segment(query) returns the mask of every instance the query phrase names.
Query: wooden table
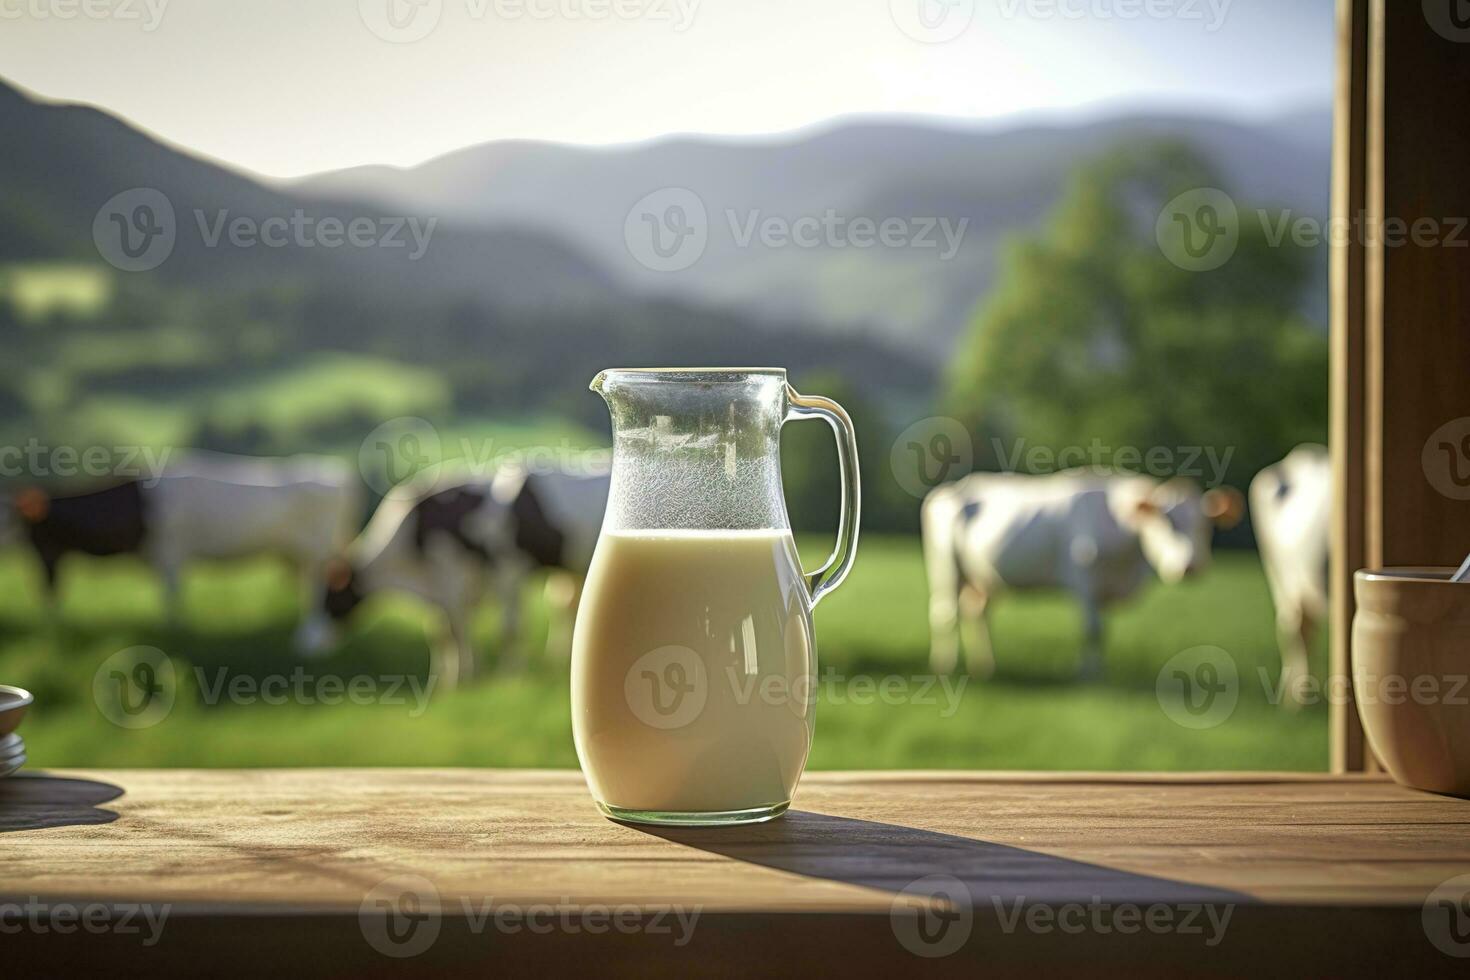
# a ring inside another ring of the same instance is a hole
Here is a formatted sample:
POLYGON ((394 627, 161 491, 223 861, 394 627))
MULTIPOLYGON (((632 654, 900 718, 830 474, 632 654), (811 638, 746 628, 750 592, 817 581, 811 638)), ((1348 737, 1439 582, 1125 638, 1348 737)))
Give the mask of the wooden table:
POLYGON ((1406 971, 1467 974, 1470 950, 1470 877, 1427 900, 1445 880, 1470 873, 1470 801, 1427 795, 1372 777, 1218 774, 1189 776, 924 773, 821 773, 807 775, 791 814, 769 825, 717 830, 664 830, 618 825, 596 814, 576 771, 302 770, 66 771, 0 779, 0 964, 78 964, 118 975, 229 973, 365 976, 452 972, 490 975, 626 972, 642 976, 873 975, 912 971, 964 976, 1026 974, 1326 976, 1406 971))

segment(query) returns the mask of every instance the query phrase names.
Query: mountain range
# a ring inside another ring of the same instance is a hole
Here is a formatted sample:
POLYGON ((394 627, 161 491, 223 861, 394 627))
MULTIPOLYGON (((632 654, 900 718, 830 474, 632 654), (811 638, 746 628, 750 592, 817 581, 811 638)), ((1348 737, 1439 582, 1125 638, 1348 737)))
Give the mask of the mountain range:
POLYGON ((407 169, 373 165, 326 173, 283 185, 321 199, 374 201, 379 207, 487 228, 514 226, 537 229, 594 257, 613 280, 633 290, 666 294, 772 317, 795 318, 841 330, 877 333, 941 361, 996 278, 996 259, 1008 235, 1036 225, 1056 202, 1072 169, 1092 155, 1146 139, 1171 138, 1188 142, 1213 164, 1242 205, 1289 208, 1321 218, 1329 208, 1331 112, 1325 107, 1257 123, 1187 115, 1121 115, 1077 125, 958 126, 919 120, 848 120, 793 134, 742 140, 681 136, 605 149, 513 140, 475 145, 407 169), (704 211, 706 242, 696 261, 672 271, 649 268, 628 236, 640 233, 628 223, 642 203, 672 187, 692 194, 704 211), (901 219, 911 237, 895 247, 856 247, 841 225, 859 219, 901 219), (839 222, 837 234, 809 235, 810 247, 754 234, 769 220, 789 230, 801 219, 839 222), (936 230, 937 247, 916 247, 926 219, 964 230, 953 256, 936 230))
MULTIPOLYGON (((57 369, 38 385, 35 372, 0 377, 0 416, 32 429, 72 412, 87 415, 90 397, 142 398, 151 407, 188 393, 197 401, 239 383, 286 377, 317 353, 366 355, 386 363, 425 368, 449 390, 449 412, 488 416, 597 414, 584 386, 597 370, 619 363, 787 365, 798 379, 823 370, 865 389, 880 388, 884 402, 922 397, 933 377, 933 366, 888 342, 860 336, 838 345, 813 325, 787 318, 773 320, 684 299, 646 295, 624 283, 588 249, 532 222, 481 221, 454 209, 420 217, 390 203, 275 184, 175 147, 97 108, 44 101, 0 81, 0 129, 8 137, 0 168, 0 300, 20 300, 24 283, 52 277, 56 261, 107 273, 120 301, 98 313, 48 329, 21 329, 8 302, 0 302, 0 345, 19 362, 57 369), (129 242, 167 242, 151 232, 168 225, 174 239, 157 263, 130 269, 118 225, 129 242), (391 230, 411 247, 386 248, 344 241, 354 222, 391 230), (187 354, 157 347, 152 327, 178 332, 187 354), (425 232, 423 253, 402 225, 406 217, 425 232), (300 219, 307 229, 304 246, 292 223, 300 219), (339 223, 328 241, 327 221, 339 223)), ((356 426, 351 406, 333 405, 321 425, 356 426)))
POLYGON ((290 219, 299 209, 313 220, 367 218, 385 233, 394 217, 369 202, 323 201, 276 187, 168 145, 97 108, 37 101, 0 81, 0 130, 8 135, 0 163, 0 261, 99 257, 92 226, 100 208, 117 194, 141 187, 160 191, 173 207, 176 235, 173 250, 156 270, 162 281, 198 285, 272 285, 301 280, 337 285, 388 298, 428 286, 444 295, 461 295, 502 306, 602 301, 619 295, 603 268, 560 238, 531 229, 438 222, 421 257, 411 260, 412 248, 270 247, 261 240, 235 247, 221 229, 242 218, 258 227, 269 218, 290 219))
POLYGON ((665 298, 781 332, 866 339, 938 366, 995 280, 999 253, 1008 237, 1041 221, 1080 161, 1120 145, 1160 136, 1188 141, 1216 166, 1229 190, 1242 202, 1320 216, 1327 212, 1331 125, 1327 108, 1254 123, 1188 115, 1121 115, 1085 123, 966 126, 915 119, 849 119, 794 133, 757 139, 680 136, 605 148, 510 140, 475 145, 406 169, 371 165, 280 182, 245 174, 168 145, 97 108, 42 102, 0 82, 0 128, 13 138, 0 158, 0 260, 98 256, 91 235, 98 208, 120 191, 147 186, 165 194, 177 215, 177 243, 157 273, 165 281, 194 284, 268 285, 307 280, 402 304, 463 299, 505 310, 635 310, 643 300, 665 298), (301 211, 322 218, 434 221, 432 240, 417 262, 404 249, 227 247, 208 239, 225 222, 243 218, 255 223, 301 211), (671 272, 650 268, 637 246, 639 207, 670 189, 703 208, 705 242, 694 260, 671 272), (873 228, 897 218, 903 231, 895 241, 858 247, 861 219, 873 228), (773 222, 787 237, 768 238, 761 229, 773 222), (798 241, 802 220, 817 236, 798 241), (919 247, 926 223, 931 247, 919 247))

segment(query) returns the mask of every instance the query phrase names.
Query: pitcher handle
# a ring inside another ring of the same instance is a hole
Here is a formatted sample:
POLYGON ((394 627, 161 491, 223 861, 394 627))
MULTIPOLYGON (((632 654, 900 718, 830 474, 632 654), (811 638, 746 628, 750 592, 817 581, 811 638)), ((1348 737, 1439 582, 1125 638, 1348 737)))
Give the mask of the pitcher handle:
POLYGON ((836 401, 820 396, 803 396, 788 384, 787 395, 789 405, 786 420, 821 418, 830 425, 836 439, 842 489, 839 525, 835 548, 825 563, 815 572, 806 576, 813 607, 826 594, 841 584, 848 574, 855 558, 858 541, 861 491, 855 430, 848 414, 836 401))

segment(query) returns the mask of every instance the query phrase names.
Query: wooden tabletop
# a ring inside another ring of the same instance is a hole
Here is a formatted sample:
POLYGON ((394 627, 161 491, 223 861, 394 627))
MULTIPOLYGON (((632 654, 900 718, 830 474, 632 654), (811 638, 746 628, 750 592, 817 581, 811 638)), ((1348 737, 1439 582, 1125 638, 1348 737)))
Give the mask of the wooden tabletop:
POLYGON ((1102 973, 1335 974, 1389 967, 1447 971, 1467 964, 1450 954, 1470 952, 1470 888, 1444 882, 1470 873, 1470 802, 1418 793, 1377 778, 1263 774, 1119 775, 920 773, 817 773, 806 776, 791 813, 770 825, 706 830, 638 828, 610 822, 595 812, 578 772, 548 770, 71 770, 0 779, 0 926, 3 951, 41 956, 80 951, 152 975, 184 967, 203 953, 224 962, 245 954, 254 967, 361 975, 465 969, 623 967, 643 975, 736 974, 774 965, 865 973, 895 969, 988 974, 1085 967, 1102 973), (45 923, 90 914, 97 922, 62 935, 45 923), (134 907, 135 932, 120 928, 123 912, 134 907))

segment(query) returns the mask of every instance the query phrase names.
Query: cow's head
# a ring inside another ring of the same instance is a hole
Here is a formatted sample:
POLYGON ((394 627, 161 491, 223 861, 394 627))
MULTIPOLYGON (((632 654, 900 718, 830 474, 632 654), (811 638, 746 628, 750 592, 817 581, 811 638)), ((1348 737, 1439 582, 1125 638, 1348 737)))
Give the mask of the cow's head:
POLYGON ((1239 491, 1229 487, 1214 488, 1202 494, 1195 482, 1185 479, 1176 479, 1160 484, 1137 502, 1134 513, 1134 522, 1145 558, 1162 581, 1172 583, 1203 572, 1210 564, 1213 532, 1216 527, 1228 528, 1238 523, 1244 511, 1244 501, 1239 491))
POLYGON ((19 544, 25 537, 27 527, 39 524, 45 520, 50 510, 50 498, 45 491, 37 487, 28 487, 19 491, 5 504, 0 516, 0 548, 19 544))
POLYGON ((333 620, 338 621, 346 619, 365 597, 352 564, 344 558, 334 558, 326 566, 326 590, 324 596, 324 609, 333 620))

